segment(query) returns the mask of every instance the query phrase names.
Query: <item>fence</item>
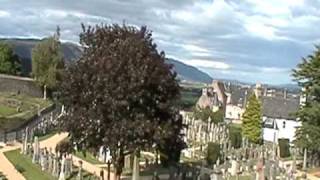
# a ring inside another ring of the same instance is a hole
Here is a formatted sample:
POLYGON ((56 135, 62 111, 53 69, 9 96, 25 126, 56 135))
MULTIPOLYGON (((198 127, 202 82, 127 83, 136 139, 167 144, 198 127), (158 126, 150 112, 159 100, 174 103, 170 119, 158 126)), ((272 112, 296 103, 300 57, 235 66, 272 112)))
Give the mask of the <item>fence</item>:
POLYGON ((32 117, 27 121, 23 124, 17 128, 9 131, 7 131, 0 133, 0 142, 8 142, 19 141, 21 142, 25 136, 26 130, 27 128, 29 136, 30 141, 36 129, 46 129, 55 123, 55 121, 61 113, 61 106, 53 105, 49 107, 42 110, 37 114, 32 117))

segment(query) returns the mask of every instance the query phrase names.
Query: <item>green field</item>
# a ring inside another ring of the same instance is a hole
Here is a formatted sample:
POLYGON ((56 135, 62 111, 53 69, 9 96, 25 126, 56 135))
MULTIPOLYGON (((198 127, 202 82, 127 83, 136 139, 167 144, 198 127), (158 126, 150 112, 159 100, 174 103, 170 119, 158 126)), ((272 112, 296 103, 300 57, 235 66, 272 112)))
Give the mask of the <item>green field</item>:
POLYGON ((17 127, 33 116, 38 113, 38 110, 40 110, 51 105, 53 103, 52 102, 45 100, 41 98, 37 98, 24 95, 16 95, 18 94, 0 92, 0 126, 0 130, 4 129, 9 130, 17 127))
MULTIPOLYGON (((8 159, 23 176, 28 180, 54 180, 59 179, 54 177, 52 175, 47 172, 42 172, 40 166, 33 164, 31 158, 27 156, 20 154, 20 150, 19 149, 11 151, 3 153, 5 154, 5 155, 8 159)), ((84 178, 82 179, 87 180, 95 178, 90 174, 86 172, 83 173, 84 178)), ((76 168, 74 173, 73 171, 72 177, 68 179, 70 180, 74 180, 78 178, 76 178, 77 171, 76 168)))

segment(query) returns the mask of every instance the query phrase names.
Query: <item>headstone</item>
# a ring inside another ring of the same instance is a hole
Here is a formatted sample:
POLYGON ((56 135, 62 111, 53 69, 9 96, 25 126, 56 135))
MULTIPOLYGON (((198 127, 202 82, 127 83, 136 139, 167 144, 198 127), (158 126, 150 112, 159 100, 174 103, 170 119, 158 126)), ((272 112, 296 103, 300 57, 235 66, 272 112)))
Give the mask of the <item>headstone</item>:
POLYGON ((39 156, 40 150, 39 141, 37 136, 36 135, 34 139, 33 150, 33 155, 32 162, 34 163, 38 163, 39 161, 39 156))
POLYGON ((210 180, 223 180, 222 174, 221 170, 215 170, 210 176, 210 180))
POLYGON ((83 163, 80 159, 79 162, 79 167, 78 171, 77 180, 83 180, 82 171, 82 165, 83 163))
POLYGON ((237 172, 239 168, 239 164, 236 160, 232 160, 231 162, 231 166, 230 173, 232 176, 236 176, 237 172))
POLYGON ((272 164, 269 170, 269 176, 270 180, 276 180, 276 169, 275 164, 272 164))
POLYGON ((55 177, 59 177, 59 155, 54 155, 53 160, 53 168, 52 175, 55 177))
POLYGON ((130 155, 126 155, 124 159, 124 169, 127 170, 131 170, 131 155, 129 154, 130 155))
POLYGON ((264 167, 263 160, 261 159, 257 162, 256 169, 256 180, 264 180, 265 176, 264 175, 264 167))
POLYGON ((304 153, 303 166, 303 170, 306 170, 307 168, 307 148, 304 149, 304 153))
POLYGON ((57 180, 66 180, 65 169, 66 171, 66 157, 64 156, 62 156, 61 166, 60 170, 59 179, 57 180))
POLYGON ((43 171, 47 170, 45 168, 46 158, 45 157, 43 149, 40 154, 40 162, 41 170, 43 171))
POLYGON ((54 157, 52 151, 50 150, 48 154, 48 172, 52 172, 53 166, 53 159, 54 157))
POLYGON ((140 178, 139 170, 140 172, 139 163, 139 159, 137 155, 135 153, 134 158, 133 169, 132 176, 132 180, 139 180, 140 178))
POLYGON ((28 146, 28 142, 29 134, 28 127, 26 127, 25 131, 25 135, 23 144, 22 153, 26 155, 28 153, 27 150, 28 146))

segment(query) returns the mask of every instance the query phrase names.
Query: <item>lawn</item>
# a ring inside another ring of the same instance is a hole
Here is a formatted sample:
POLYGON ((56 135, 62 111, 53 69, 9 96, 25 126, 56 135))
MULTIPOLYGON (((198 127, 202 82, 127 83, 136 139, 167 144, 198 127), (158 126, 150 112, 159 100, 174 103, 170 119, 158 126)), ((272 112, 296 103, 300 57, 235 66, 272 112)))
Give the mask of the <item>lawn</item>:
POLYGON ((82 159, 83 160, 93 164, 104 164, 104 163, 99 161, 99 160, 95 158, 93 154, 89 152, 86 152, 85 156, 81 151, 77 151, 73 153, 74 155, 82 159))
POLYGON ((15 150, 7 152, 4 153, 5 155, 8 159, 23 176, 28 180, 34 180, 38 179, 45 180, 55 180, 55 178, 49 174, 45 172, 41 171, 40 167, 37 165, 33 164, 31 158, 28 157, 20 154, 20 150, 15 150))
POLYGON ((56 134, 58 133, 54 131, 52 132, 51 132, 47 134, 40 136, 38 136, 38 140, 41 141, 45 140, 55 135, 56 134))
POLYGON ((16 110, 17 109, 13 108, 0 104, 0 117, 6 117, 12 115, 16 113, 16 110))
MULTIPOLYGON (((28 180, 58 180, 50 174, 41 170, 40 166, 33 164, 31 158, 27 156, 20 154, 20 150, 16 150, 10 151, 4 153, 11 163, 15 166, 17 170, 21 172, 24 177, 28 180)), ((94 178, 93 175, 92 175, 87 172, 83 172, 83 180, 89 180, 94 178)), ((77 172, 77 168, 73 168, 76 170, 72 173, 72 177, 68 179, 70 180, 76 180, 77 172)))
POLYGON ((10 130, 18 127, 33 116, 39 112, 37 111, 47 107, 49 107, 52 103, 53 102, 46 100, 41 99, 43 98, 37 98, 24 95, 16 95, 18 94, 0 92, 0 119, 1 123, 0 130, 3 129, 10 130))

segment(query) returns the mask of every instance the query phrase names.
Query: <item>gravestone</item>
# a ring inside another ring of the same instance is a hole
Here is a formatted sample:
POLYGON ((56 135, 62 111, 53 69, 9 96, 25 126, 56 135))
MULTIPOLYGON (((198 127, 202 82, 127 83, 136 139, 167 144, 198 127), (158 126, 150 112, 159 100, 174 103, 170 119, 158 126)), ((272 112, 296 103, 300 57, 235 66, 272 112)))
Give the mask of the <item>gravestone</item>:
POLYGON ((32 162, 34 163, 38 163, 39 161, 39 156, 40 150, 39 141, 37 136, 35 136, 34 140, 33 151, 33 155, 32 162))
POLYGON ((65 172, 66 168, 66 158, 63 154, 62 158, 60 171, 59 178, 58 180, 66 180, 66 176, 65 172))
POLYGON ((77 176, 77 180, 83 180, 82 170, 82 166, 83 162, 80 160, 79 161, 79 167, 77 176))
POLYGON ((139 159, 137 155, 134 155, 133 171, 132 174, 132 180, 138 180, 140 179, 139 170, 140 172, 139 165, 139 159))

